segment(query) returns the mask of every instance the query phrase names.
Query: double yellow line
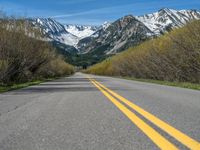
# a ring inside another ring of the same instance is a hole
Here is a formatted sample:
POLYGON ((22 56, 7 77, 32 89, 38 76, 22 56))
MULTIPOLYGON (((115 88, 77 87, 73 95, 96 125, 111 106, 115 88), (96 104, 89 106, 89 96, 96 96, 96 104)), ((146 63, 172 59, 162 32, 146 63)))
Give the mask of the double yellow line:
POLYGON ((115 92, 109 89, 100 83, 95 80, 96 79, 89 78, 89 79, 106 97, 120 110, 141 130, 161 149, 166 150, 177 150, 178 148, 159 133, 136 115, 129 109, 126 106, 126 105, 144 117, 158 127, 173 137, 181 143, 190 149, 195 150, 200 150, 200 143, 178 130, 165 122, 161 120, 152 114, 146 111, 142 108, 138 106, 121 96, 115 92))

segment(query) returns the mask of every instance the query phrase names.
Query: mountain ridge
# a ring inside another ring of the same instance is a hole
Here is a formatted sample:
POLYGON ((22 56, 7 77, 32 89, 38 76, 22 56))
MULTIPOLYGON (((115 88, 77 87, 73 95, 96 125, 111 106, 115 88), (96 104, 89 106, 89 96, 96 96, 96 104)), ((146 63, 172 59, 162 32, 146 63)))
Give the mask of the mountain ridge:
POLYGON ((110 23, 108 22, 98 27, 91 26, 73 25, 65 25, 61 24, 53 19, 49 18, 46 23, 41 22, 41 19, 35 23, 33 21, 33 24, 40 27, 55 44, 61 49, 64 47, 62 51, 66 51, 69 53, 75 53, 78 55, 84 55, 80 58, 85 57, 94 60, 93 63, 95 63, 110 56, 120 52, 132 46, 136 46, 145 41, 159 36, 176 28, 180 28, 189 22, 193 20, 200 19, 200 12, 197 10, 176 10, 167 8, 163 8, 156 12, 139 16, 133 16, 132 14, 122 17, 115 21, 110 23), (50 29, 48 30, 44 25, 48 25, 50 29), (54 23, 56 27, 51 27, 54 23), (63 46, 64 44, 67 46, 63 46))
POLYGON ((99 28, 95 26, 77 25, 66 25, 62 24, 55 20, 51 18, 32 18, 28 20, 36 27, 39 27, 43 32, 45 36, 46 34, 47 40, 59 42, 67 45, 76 47, 77 44, 80 39, 85 38, 93 34, 93 33, 99 28))
POLYGON ((152 14, 147 14, 140 16, 136 16, 136 18, 142 22, 153 32, 157 35, 161 34, 167 31, 167 27, 169 27, 168 31, 169 30, 170 30, 177 27, 181 27, 187 23, 188 22, 194 19, 200 19, 200 12, 196 10, 177 10, 166 8, 162 8, 164 9, 160 9, 158 12, 150 13, 152 14))

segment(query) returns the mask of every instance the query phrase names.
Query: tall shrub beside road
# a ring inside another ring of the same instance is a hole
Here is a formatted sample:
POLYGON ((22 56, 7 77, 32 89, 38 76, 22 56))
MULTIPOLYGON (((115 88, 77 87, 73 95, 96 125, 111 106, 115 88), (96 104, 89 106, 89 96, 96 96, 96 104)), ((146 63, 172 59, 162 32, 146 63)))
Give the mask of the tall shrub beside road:
POLYGON ((28 22, 24 20, 6 19, 1 19, 0 22, 0 84, 10 84, 18 82, 24 82, 36 79, 53 77, 67 75, 73 73, 73 67, 65 62, 64 59, 56 54, 54 48, 46 42, 42 40, 42 36, 41 32, 31 26, 28 22))

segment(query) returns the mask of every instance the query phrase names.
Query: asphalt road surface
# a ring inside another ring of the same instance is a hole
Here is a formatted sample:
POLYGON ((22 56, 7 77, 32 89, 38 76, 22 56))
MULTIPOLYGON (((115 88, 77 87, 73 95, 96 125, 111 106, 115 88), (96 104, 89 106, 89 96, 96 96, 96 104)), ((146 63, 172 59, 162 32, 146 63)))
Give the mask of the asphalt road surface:
POLYGON ((61 79, 18 90, 0 94, 0 150, 149 150, 164 149, 168 150, 179 149, 193 149, 200 150, 200 91, 140 82, 107 77, 103 77, 76 73, 75 75, 61 79))

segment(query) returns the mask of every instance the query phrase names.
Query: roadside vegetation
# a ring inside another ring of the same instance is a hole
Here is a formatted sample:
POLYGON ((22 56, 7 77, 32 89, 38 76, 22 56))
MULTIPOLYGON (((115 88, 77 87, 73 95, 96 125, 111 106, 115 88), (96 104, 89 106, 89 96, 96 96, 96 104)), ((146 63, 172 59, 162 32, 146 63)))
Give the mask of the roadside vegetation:
POLYGON ((116 76, 147 79, 166 81, 181 82, 187 82, 191 83, 200 84, 200 21, 195 21, 188 23, 184 28, 176 29, 158 38, 150 40, 136 47, 133 47, 113 57, 111 57, 102 62, 91 67, 84 72, 89 73, 101 75, 116 76))
POLYGON ((200 90, 200 84, 196 83, 195 85, 195 83, 185 82, 174 82, 176 81, 172 82, 168 81, 155 80, 149 79, 145 79, 130 77, 118 77, 120 78, 130 80, 144 82, 157 84, 171 86, 179 87, 183 88, 187 88, 196 90, 200 90))
POLYGON ((56 53, 54 48, 47 42, 42 39, 43 35, 39 30, 32 27, 29 22, 22 19, 6 18, 2 18, 0 21, 0 89, 6 89, 6 87, 11 87, 13 86, 17 87, 16 83, 17 84, 28 82, 31 84, 33 80, 33 83, 44 80, 48 78, 53 78, 72 74, 74 71, 74 67, 64 61, 64 58, 56 53))

